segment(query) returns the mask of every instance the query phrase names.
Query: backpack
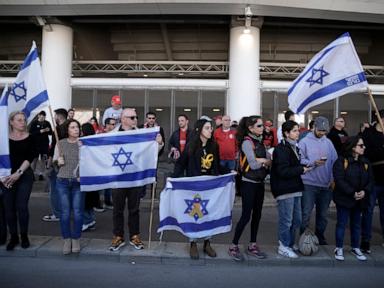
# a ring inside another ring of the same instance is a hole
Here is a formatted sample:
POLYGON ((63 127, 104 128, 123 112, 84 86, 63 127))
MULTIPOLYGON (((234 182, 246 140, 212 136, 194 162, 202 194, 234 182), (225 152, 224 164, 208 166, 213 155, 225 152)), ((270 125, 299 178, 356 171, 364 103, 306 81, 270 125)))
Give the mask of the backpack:
MULTIPOLYGON (((240 153, 239 162, 239 168, 241 175, 248 179, 258 182, 263 182, 266 177, 268 173, 268 170, 264 167, 254 170, 250 169, 247 159, 244 153, 240 153)), ((256 155, 256 148, 254 142, 251 138, 247 136, 243 139, 250 140, 252 143, 252 147, 255 152, 255 157, 256 155)), ((266 155, 263 156, 266 157, 266 155)), ((264 150, 265 152, 265 147, 264 150)))

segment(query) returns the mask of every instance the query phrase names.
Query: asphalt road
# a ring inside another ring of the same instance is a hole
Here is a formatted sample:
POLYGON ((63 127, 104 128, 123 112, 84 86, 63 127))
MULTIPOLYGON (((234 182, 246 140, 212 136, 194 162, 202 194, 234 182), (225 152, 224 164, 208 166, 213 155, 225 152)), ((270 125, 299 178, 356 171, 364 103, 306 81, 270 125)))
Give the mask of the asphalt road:
POLYGON ((297 288, 318 287, 327 288, 342 287, 355 288, 353 287, 375 288, 382 287, 384 280, 383 268, 367 267, 331 267, 327 268, 313 267, 304 267, 300 268, 294 267, 248 267, 232 265, 224 266, 161 265, 105 262, 99 261, 83 261, 61 258, 25 258, 13 257, 11 258, 0 258, 0 287, 4 288, 29 287, 47 288, 51 287, 58 288, 79 287, 83 288, 116 287, 154 287, 159 288, 208 287, 212 288, 217 287, 223 288, 250 287, 293 287, 297 288))

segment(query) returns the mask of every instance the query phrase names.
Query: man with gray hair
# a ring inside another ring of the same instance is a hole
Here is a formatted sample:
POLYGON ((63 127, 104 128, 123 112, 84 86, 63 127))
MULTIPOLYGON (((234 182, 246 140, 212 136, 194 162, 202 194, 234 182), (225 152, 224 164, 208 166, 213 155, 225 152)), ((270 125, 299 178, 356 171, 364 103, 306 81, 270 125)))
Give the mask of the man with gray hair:
POLYGON ((332 198, 332 192, 330 186, 333 180, 333 175, 332 171, 334 162, 337 160, 337 153, 331 141, 325 136, 329 130, 329 123, 327 118, 320 116, 315 119, 314 126, 314 131, 309 133, 306 137, 301 140, 298 145, 300 150, 301 164, 312 169, 301 176, 304 184, 304 192, 302 198, 302 219, 301 234, 309 226, 310 218, 313 209, 316 204, 316 224, 315 233, 319 240, 320 245, 327 245, 324 234, 327 224, 327 213, 330 202, 332 198))

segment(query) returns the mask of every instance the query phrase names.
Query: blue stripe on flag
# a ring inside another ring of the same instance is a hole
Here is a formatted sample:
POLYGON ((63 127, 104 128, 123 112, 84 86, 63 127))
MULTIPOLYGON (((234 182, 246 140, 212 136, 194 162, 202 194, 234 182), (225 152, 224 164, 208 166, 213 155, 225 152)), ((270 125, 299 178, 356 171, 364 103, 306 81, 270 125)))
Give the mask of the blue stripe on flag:
POLYGON ((156 169, 147 169, 147 170, 131 173, 127 173, 119 175, 96 176, 84 176, 80 178, 80 181, 81 185, 87 185, 104 184, 112 182, 120 182, 133 181, 142 180, 151 177, 155 177, 156 175, 156 169))
POLYGON ((201 223, 180 223, 173 217, 167 217, 160 222, 159 225, 159 229, 163 227, 164 226, 171 225, 180 227, 185 233, 195 232, 199 232, 213 229, 224 226, 228 226, 231 225, 231 216, 227 216, 222 218, 214 220, 201 223))
POLYGON ((330 94, 334 93, 343 89, 366 81, 365 73, 364 72, 360 72, 360 73, 353 75, 350 76, 333 83, 328 85, 323 88, 318 90, 305 99, 302 104, 298 107, 297 112, 298 113, 300 113, 307 105, 316 100, 329 95, 330 94), (347 78, 356 77, 354 76, 358 76, 360 82, 350 85, 348 85, 347 78))
POLYGON ((0 168, 4 168, 9 169, 11 168, 11 165, 9 155, 0 155, 0 168))
POLYGON ((102 137, 85 139, 81 138, 81 141, 83 145, 90 146, 98 146, 116 144, 114 145, 123 144, 138 143, 142 142, 146 142, 155 140, 158 133, 159 132, 150 132, 152 133, 147 133, 131 135, 119 135, 106 137, 102 137))
POLYGON ((192 182, 187 181, 183 182, 173 181, 171 179, 172 186, 172 190, 186 190, 199 191, 203 191, 221 187, 225 187, 227 184, 234 181, 234 175, 228 175, 230 176, 223 177, 219 177, 209 180, 194 181, 192 182))
MULTIPOLYGON (((331 51, 335 48, 339 46, 339 45, 328 48, 328 49, 325 50, 321 56, 309 67, 306 67, 306 72, 298 78, 297 78, 292 86, 288 91, 288 97, 289 97, 291 93, 295 88, 300 81, 310 72, 311 72, 313 67, 323 58, 331 51)), ((346 37, 350 37, 349 33, 347 32, 346 32, 335 40, 335 41, 340 38, 346 37)))
POLYGON ((21 67, 20 70, 22 70, 26 68, 31 65, 32 62, 38 58, 38 55, 37 48, 36 48, 32 50, 30 54, 28 54, 21 67))
POLYGON ((29 100, 26 104, 26 105, 22 111, 25 113, 27 119, 29 117, 33 111, 34 110, 42 104, 47 101, 48 101, 48 97, 47 90, 44 90, 29 100))

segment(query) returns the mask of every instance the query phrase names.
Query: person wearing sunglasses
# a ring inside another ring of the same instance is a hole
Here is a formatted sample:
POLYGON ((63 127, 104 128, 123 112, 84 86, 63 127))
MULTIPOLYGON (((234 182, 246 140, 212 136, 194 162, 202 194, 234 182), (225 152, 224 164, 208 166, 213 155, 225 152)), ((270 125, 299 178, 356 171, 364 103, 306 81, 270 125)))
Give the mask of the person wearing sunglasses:
MULTIPOLYGON (((110 248, 109 246, 110 251, 117 251, 125 245, 124 234, 124 211, 126 202, 128 202, 128 224, 130 239, 129 243, 136 249, 140 250, 144 248, 144 245, 140 238, 139 205, 140 207, 140 193, 144 186, 137 186, 137 187, 113 189, 112 191, 113 205, 113 238, 110 248)), ((126 108, 122 111, 121 118, 121 124, 114 131, 128 131, 137 129, 137 125, 138 117, 135 109, 130 108, 126 108)), ((159 149, 161 149, 164 144, 159 133, 156 140, 159 144, 159 149)))
POLYGON ((361 221, 362 211, 368 207, 369 195, 373 188, 373 175, 370 162, 363 156, 365 151, 365 146, 362 138, 358 136, 348 137, 345 143, 344 149, 342 154, 335 163, 333 167, 333 172, 335 183, 335 187, 333 195, 333 199, 336 204, 337 214, 337 221, 335 234, 336 238, 335 259, 340 261, 344 261, 343 245, 345 230, 349 219, 350 226, 351 252, 358 260, 363 261, 368 260, 360 249, 360 245, 361 221))
POLYGON ((259 224, 261 217, 262 208, 264 199, 264 180, 268 173, 268 169, 271 165, 270 155, 268 155, 263 142, 263 134, 264 126, 263 121, 260 116, 251 116, 242 118, 237 129, 236 138, 238 142, 238 149, 240 152, 240 169, 241 177, 240 192, 242 196, 242 212, 241 217, 236 226, 233 240, 228 252, 231 257, 238 262, 244 259, 239 249, 238 243, 245 227, 251 218, 251 238, 246 253, 251 256, 261 259, 266 258, 266 254, 261 251, 256 243, 259 224))

